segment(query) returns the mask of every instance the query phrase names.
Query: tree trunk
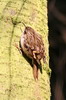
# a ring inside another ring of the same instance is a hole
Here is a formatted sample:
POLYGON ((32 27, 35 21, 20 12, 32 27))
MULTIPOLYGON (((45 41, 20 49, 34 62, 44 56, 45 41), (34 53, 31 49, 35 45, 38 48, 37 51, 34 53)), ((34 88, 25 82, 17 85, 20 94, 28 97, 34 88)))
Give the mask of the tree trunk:
POLYGON ((47 36, 48 38, 47 18, 47 4, 46 0, 11 0, 0 0, 0 100, 50 100, 50 89, 49 74, 47 74, 51 71, 49 71, 48 62, 48 41, 47 36), (38 81, 35 82, 34 78, 33 77, 32 67, 30 65, 25 59, 19 52, 17 48, 15 47, 15 43, 19 45, 19 43, 20 37, 22 33, 20 29, 21 27, 22 31, 23 31, 25 27, 24 27, 23 23, 25 23, 26 26, 30 26, 40 34, 42 35, 44 42, 46 54, 46 63, 42 65, 43 69, 43 74, 39 73, 39 77, 38 81))

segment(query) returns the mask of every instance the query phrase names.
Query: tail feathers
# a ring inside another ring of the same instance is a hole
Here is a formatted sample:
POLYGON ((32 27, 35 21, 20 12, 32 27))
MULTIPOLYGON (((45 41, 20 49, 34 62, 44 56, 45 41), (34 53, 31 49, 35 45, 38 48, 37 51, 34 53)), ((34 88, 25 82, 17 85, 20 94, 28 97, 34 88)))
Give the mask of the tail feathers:
POLYGON ((34 63, 33 70, 33 75, 35 80, 38 80, 38 68, 34 63))

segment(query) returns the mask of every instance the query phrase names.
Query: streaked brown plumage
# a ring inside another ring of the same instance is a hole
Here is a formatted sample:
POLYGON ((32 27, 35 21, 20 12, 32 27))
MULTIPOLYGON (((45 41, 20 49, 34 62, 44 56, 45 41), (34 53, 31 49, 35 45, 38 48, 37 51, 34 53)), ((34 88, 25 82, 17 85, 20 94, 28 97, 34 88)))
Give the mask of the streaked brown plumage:
POLYGON ((44 62, 45 58, 45 53, 44 46, 41 35, 40 35, 34 31, 35 30, 30 27, 25 27, 25 29, 21 37, 20 41, 20 45, 21 49, 28 57, 32 59, 33 67, 33 73, 35 80, 38 79, 38 65, 41 65, 40 61, 42 58, 44 62))

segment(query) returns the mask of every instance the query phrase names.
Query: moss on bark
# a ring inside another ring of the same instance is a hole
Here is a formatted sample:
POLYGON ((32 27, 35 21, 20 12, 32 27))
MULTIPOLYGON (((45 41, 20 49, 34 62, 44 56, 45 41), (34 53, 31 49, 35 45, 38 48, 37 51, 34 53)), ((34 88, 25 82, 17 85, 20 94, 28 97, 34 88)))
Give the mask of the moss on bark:
POLYGON ((48 35, 47 18, 47 4, 46 0, 11 0, 0 0, 0 100, 50 100, 50 86, 49 77, 51 77, 47 74, 51 71, 49 71, 49 66, 48 62, 49 58, 48 53, 48 35), (44 42, 46 54, 46 61, 47 63, 43 65, 43 72, 41 75, 39 72, 39 79, 36 83, 34 80, 31 66, 29 64, 25 59, 19 52, 14 45, 19 43, 20 37, 22 33, 21 32, 20 27, 22 28, 22 32, 24 30, 24 26, 23 26, 22 22, 26 24, 28 26, 30 26, 40 34, 42 35, 44 42))

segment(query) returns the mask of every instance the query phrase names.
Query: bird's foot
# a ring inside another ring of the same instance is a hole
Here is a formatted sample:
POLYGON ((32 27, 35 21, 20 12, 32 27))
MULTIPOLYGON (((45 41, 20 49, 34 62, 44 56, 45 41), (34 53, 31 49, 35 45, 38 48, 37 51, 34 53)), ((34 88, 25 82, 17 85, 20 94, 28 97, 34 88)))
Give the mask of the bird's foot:
POLYGON ((14 45, 18 50, 20 53, 21 55, 22 53, 22 51, 20 47, 18 47, 18 46, 15 42, 15 45, 14 45))

